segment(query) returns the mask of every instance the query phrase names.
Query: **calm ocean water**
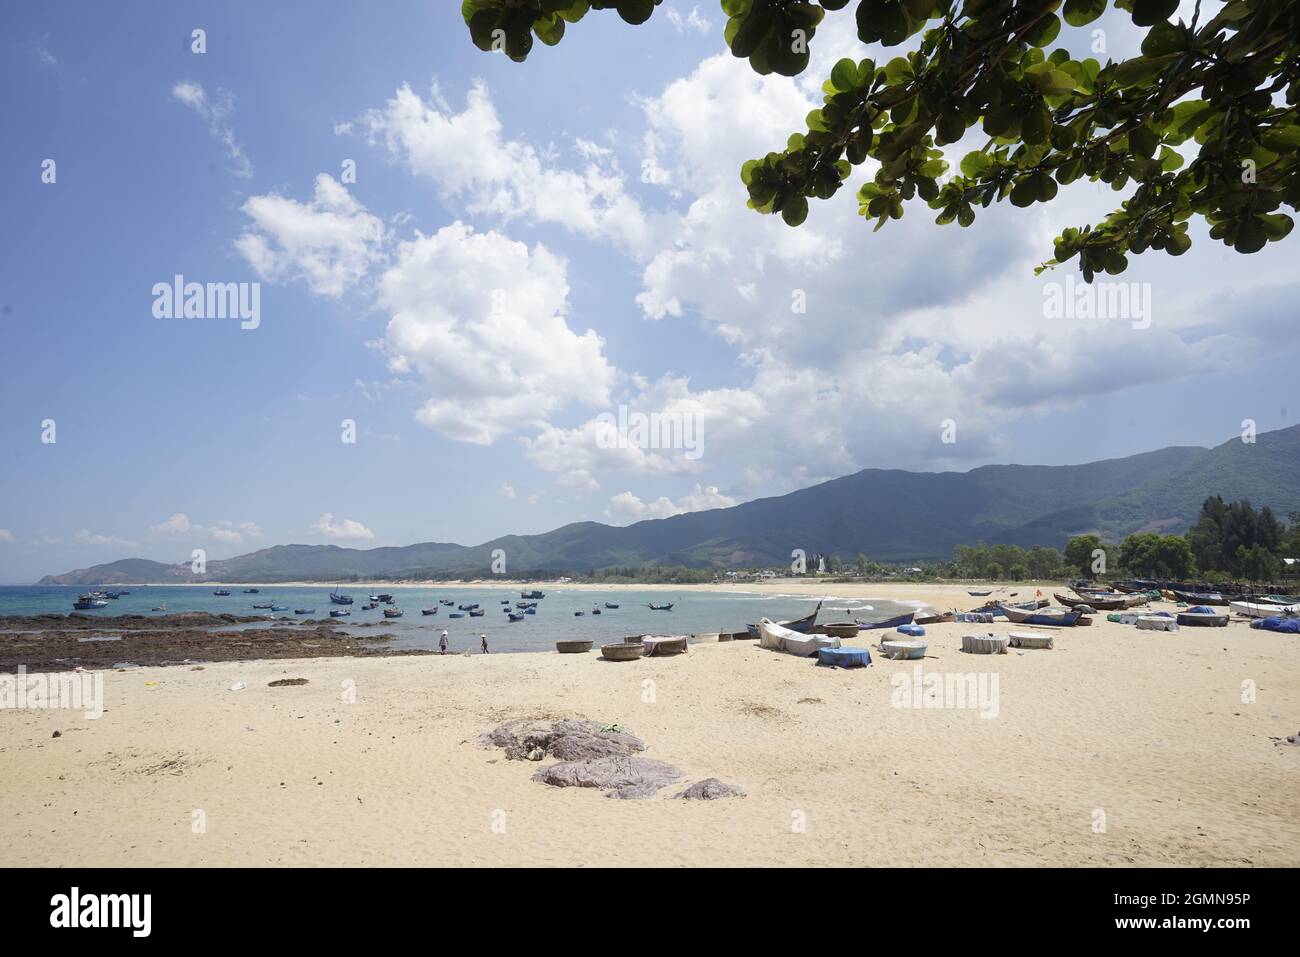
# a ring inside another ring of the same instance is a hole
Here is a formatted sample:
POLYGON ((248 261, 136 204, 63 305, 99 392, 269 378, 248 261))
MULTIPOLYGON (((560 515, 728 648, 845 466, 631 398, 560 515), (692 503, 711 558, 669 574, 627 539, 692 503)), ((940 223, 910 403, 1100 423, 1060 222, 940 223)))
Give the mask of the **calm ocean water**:
MULTIPOLYGON (((634 587, 600 592, 548 587, 536 613, 515 624, 507 621, 500 600, 509 598, 511 610, 522 588, 411 588, 376 587, 374 591, 390 591, 405 617, 386 621, 379 610, 363 611, 370 588, 342 588, 356 600, 345 629, 360 636, 385 632, 396 635, 395 648, 436 648, 442 629, 448 630, 451 650, 479 649, 478 635, 487 634, 492 652, 551 650, 558 639, 593 639, 598 644, 640 634, 686 634, 721 631, 736 632, 762 617, 784 620, 809 614, 819 599, 814 596, 692 590, 639 590, 634 587), (484 617, 449 619, 455 607, 437 605, 440 598, 451 599, 455 605, 477 603, 488 612, 484 617), (675 603, 672 612, 650 611, 647 603, 675 603), (438 606, 436 615, 422 616, 421 608, 438 606), (367 622, 381 622, 373 628, 354 627, 367 622), (605 602, 620 604, 619 609, 604 609, 605 602), (593 607, 601 607, 601 615, 592 615, 593 607)), ((244 594, 242 586, 232 585, 230 597, 213 596, 214 585, 196 586, 124 586, 131 592, 86 615, 150 614, 152 608, 165 604, 168 612, 200 611, 243 615, 270 614, 252 608, 253 603, 273 602, 293 608, 315 609, 314 618, 326 618, 331 608, 328 586, 265 586, 255 595, 244 594)), ((69 613, 81 587, 0 587, 0 615, 69 613)), ((848 599, 828 594, 818 621, 877 620, 892 617, 916 606, 889 601, 848 599)))

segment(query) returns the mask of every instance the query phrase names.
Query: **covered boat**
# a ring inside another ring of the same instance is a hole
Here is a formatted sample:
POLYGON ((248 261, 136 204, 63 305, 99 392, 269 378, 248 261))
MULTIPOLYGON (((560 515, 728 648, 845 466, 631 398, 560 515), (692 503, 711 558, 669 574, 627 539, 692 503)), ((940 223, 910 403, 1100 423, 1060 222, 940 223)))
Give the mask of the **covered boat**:
POLYGON ((804 657, 813 656, 820 648, 838 648, 842 645, 838 637, 831 635, 806 635, 765 618, 759 621, 760 647, 804 657))
POLYGON ((822 648, 817 650, 817 665, 824 666, 851 668, 867 667, 871 665, 870 651, 866 648, 848 647, 843 646, 838 648, 822 648))
POLYGON ((880 642, 879 649, 884 656, 892 660, 924 659, 928 646, 926 642, 918 639, 900 639, 885 639, 880 642))
POLYGON ((1275 616, 1255 620, 1250 623, 1251 628, 1290 634, 1300 634, 1300 618, 1275 616))
POLYGON ((1178 631, 1178 622, 1171 616, 1156 614, 1154 615, 1143 615, 1138 617, 1135 623, 1137 630, 1178 631))
POLYGON ((1216 612, 1211 608, 1200 604, 1177 614, 1177 623, 1181 626, 1226 627, 1229 620, 1229 614, 1216 612))
POLYGON ((1046 609, 1026 610, 1000 606, 1000 612, 1014 624, 1042 625, 1068 627, 1077 624, 1083 614, 1079 609, 1067 610, 1058 610, 1046 609))
POLYGON ((1227 606, 1230 602, 1220 593, 1204 593, 1190 592, 1175 589, 1170 590, 1177 600, 1186 602, 1190 605, 1217 606, 1227 606))

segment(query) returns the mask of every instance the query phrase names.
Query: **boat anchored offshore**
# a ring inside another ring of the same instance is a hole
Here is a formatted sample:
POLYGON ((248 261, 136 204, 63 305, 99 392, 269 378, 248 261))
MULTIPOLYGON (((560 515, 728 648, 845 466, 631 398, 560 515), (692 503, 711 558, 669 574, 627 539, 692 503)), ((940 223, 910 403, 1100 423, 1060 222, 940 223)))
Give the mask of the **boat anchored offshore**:
POLYGON ((82 594, 74 603, 73 607, 77 610, 88 610, 105 607, 109 600, 98 598, 91 594, 82 594))
POLYGON ((226 589, 217 589, 213 591, 213 596, 222 596, 220 597, 230 596, 231 594, 230 590, 226 589))
POLYGON ((330 600, 333 604, 346 605, 351 605, 355 601, 351 597, 334 590, 329 595, 330 600))

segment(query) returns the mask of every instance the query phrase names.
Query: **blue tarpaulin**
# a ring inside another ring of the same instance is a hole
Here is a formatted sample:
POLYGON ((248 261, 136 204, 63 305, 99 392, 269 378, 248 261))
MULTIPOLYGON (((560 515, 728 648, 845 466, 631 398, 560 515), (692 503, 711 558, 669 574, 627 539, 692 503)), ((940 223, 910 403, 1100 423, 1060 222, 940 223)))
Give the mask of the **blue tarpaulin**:
POLYGON ((907 624, 897 628, 897 632, 914 637, 920 637, 925 635, 925 630, 923 626, 912 624, 907 624))
POLYGON ((1252 621, 1250 627, 1257 629, 1293 634, 1300 634, 1300 618, 1291 618, 1275 616, 1252 621))
POLYGON ((817 653, 819 666, 833 666, 849 668, 870 666, 871 660, 869 650, 865 648, 842 647, 838 648, 820 648, 817 653))

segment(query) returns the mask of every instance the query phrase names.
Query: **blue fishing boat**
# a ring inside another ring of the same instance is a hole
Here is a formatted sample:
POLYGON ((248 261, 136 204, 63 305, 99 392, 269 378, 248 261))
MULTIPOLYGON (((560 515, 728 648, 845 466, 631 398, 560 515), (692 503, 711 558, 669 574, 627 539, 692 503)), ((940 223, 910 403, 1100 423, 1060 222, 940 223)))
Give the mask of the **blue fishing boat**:
POLYGON ((245 594, 256 594, 260 593, 260 588, 248 588, 243 590, 245 594))
POLYGON ((447 599, 439 599, 439 605, 451 606, 455 603, 451 600, 447 599))
POLYGON ((460 612, 452 612, 454 613, 449 613, 448 617, 457 619, 465 617, 465 614, 460 612))
POLYGON ((230 596, 231 594, 230 590, 226 589, 217 589, 213 591, 213 596, 230 596))
POLYGON ((1000 613, 1013 623, 1018 624, 1069 627, 1076 624, 1084 613, 1076 609, 1067 611, 1043 610, 1027 610, 1004 606, 1000 606, 1000 613))
POLYGON ((294 609, 294 615, 308 615, 315 614, 315 609, 294 609))
POLYGON ((402 617, 403 613, 399 608, 385 608, 382 613, 385 619, 389 619, 402 617))
POLYGON ((331 618, 336 618, 349 617, 352 612, 345 610, 331 610, 329 614, 331 618))
POLYGON ((523 621, 525 616, 522 614, 512 612, 508 612, 508 621, 513 622, 523 621))
POLYGON ((524 610, 524 614, 529 615, 536 615, 537 611, 536 607, 529 607, 524 610))
POLYGON ((107 606, 107 600, 97 598, 90 594, 82 594, 74 603, 73 607, 77 610, 90 610, 107 606))
MULTIPOLYGON (((813 612, 800 618, 776 623, 780 627, 803 634, 808 634, 815 624, 818 615, 824 602, 820 600, 813 612)), ((747 624, 747 630, 751 638, 760 638, 759 624, 747 624)))
POLYGON ((432 615, 436 615, 438 611, 438 606, 426 608, 421 609, 421 614, 427 616, 432 615))
POLYGON ((329 595, 330 600, 333 604, 346 605, 351 605, 355 601, 351 597, 334 590, 329 595))

